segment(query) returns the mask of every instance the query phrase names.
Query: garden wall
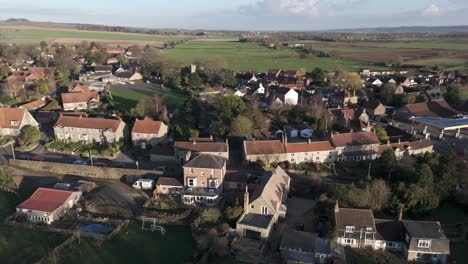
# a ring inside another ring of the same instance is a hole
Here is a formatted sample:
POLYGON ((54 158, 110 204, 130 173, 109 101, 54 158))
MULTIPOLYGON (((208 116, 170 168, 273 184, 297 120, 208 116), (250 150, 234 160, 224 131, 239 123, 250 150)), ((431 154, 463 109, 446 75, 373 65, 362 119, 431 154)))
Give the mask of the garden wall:
POLYGON ((157 171, 143 170, 129 169, 105 167, 98 167, 68 164, 61 163, 20 160, 14 160, 10 159, 10 165, 22 168, 41 172, 57 174, 81 176, 81 177, 101 179, 112 180, 121 180, 123 177, 127 182, 131 182, 143 176, 158 178, 158 177, 163 176, 163 172, 157 171))

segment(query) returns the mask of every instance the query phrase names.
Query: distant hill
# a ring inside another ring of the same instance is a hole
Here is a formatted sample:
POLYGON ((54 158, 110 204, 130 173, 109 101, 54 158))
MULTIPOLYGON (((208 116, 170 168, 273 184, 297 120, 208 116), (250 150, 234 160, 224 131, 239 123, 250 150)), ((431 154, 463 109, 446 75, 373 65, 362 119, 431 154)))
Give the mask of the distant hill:
POLYGON ((365 28, 347 29, 325 30, 331 32, 337 32, 360 33, 468 33, 468 25, 462 25, 458 26, 418 26, 396 27, 387 27, 365 28))
POLYGON ((10 23, 21 22, 31 22, 27 19, 23 18, 11 18, 4 21, 10 23))

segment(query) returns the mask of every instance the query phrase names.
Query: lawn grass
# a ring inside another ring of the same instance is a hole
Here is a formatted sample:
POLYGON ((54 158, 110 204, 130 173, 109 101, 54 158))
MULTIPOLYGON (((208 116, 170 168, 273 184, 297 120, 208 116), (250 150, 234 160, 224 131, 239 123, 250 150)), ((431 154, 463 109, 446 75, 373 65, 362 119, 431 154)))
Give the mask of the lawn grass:
POLYGON ((21 29, 16 29, 0 27, 0 34, 8 38, 19 39, 34 39, 61 38, 84 39, 118 40, 139 41, 175 41, 183 39, 185 38, 181 36, 144 35, 144 34, 116 33, 94 31, 83 31, 60 29, 33 28, 21 29))
MULTIPOLYGON (((162 53, 162 56, 178 61, 182 65, 186 65, 209 59, 217 59, 225 63, 225 66, 235 71, 246 70, 266 71, 270 68, 295 69, 304 68, 309 71, 316 67, 320 67, 326 70, 334 70, 339 65, 349 70, 358 70, 364 67, 370 67, 371 65, 367 63, 354 61, 346 59, 334 58, 312 57, 303 57, 300 50, 284 48, 277 50, 271 49, 256 43, 228 42, 197 42, 193 41, 162 53)), ((381 69, 386 68, 381 66, 372 66, 373 69, 381 69)))
POLYGON ((191 235, 190 228, 185 226, 172 226, 166 227, 167 233, 163 237, 160 232, 143 231, 139 222, 132 221, 126 230, 124 230, 111 240, 104 242, 99 248, 93 240, 82 238, 80 243, 74 242, 71 247, 64 250, 64 254, 60 258, 60 263, 76 264, 87 263, 112 263, 116 264, 121 263, 184 263, 192 254, 195 249, 196 244, 191 235))

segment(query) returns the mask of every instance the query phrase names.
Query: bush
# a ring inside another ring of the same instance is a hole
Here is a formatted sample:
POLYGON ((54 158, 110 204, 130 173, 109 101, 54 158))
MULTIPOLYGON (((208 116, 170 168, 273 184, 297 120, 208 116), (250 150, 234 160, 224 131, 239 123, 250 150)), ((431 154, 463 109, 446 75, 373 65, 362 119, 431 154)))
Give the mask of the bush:
POLYGON ((216 223, 221 217, 221 213, 219 209, 215 208, 209 208, 203 210, 200 215, 201 217, 201 222, 204 223, 216 223))
POLYGON ((239 218, 243 211, 243 207, 241 206, 235 206, 231 207, 232 206, 225 208, 224 214, 226 218, 226 219, 231 220, 236 220, 239 218))
POLYGON ((22 130, 20 135, 19 138, 19 144, 22 146, 30 145, 35 144, 38 142, 41 136, 41 134, 37 127, 30 126, 25 126, 22 130))

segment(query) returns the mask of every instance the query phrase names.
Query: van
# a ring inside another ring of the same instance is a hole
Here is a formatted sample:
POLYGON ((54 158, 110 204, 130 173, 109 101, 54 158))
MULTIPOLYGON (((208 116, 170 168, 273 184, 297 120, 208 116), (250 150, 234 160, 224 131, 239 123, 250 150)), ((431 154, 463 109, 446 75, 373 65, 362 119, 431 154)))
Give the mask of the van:
POLYGON ((151 179, 144 179, 142 178, 138 180, 132 185, 133 188, 143 190, 153 190, 155 187, 155 181, 151 179))

